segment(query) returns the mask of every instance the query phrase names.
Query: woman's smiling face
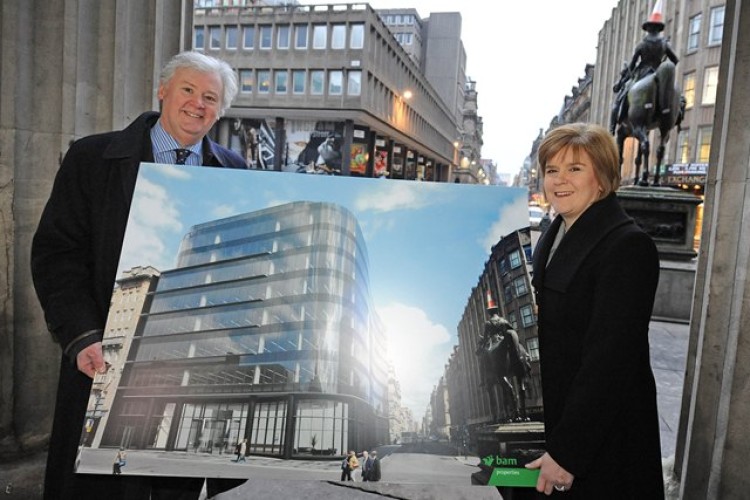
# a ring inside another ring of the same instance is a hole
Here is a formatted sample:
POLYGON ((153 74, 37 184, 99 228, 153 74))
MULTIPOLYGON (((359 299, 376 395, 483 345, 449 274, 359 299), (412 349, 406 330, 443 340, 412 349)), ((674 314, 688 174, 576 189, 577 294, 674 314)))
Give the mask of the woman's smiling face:
POLYGON ((548 161, 544 168, 544 190, 547 201, 552 205, 556 213, 560 214, 569 228, 585 210, 600 198, 603 190, 596 174, 595 168, 588 154, 582 148, 575 152, 573 148, 567 147, 561 150, 548 161))

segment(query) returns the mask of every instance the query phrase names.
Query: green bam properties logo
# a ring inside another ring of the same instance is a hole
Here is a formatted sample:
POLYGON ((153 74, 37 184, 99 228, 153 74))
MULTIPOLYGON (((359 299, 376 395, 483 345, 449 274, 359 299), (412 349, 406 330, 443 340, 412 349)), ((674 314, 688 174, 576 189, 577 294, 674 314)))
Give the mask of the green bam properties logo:
POLYGON ((517 466, 517 459, 513 458, 505 458, 498 455, 491 455, 483 458, 482 460, 486 466, 490 467, 495 466, 517 466))
POLYGON ((489 455, 481 459, 484 465, 492 470, 488 485, 493 486, 526 487, 535 487, 538 480, 539 470, 531 470, 519 465, 516 458, 503 457, 499 455, 489 455))

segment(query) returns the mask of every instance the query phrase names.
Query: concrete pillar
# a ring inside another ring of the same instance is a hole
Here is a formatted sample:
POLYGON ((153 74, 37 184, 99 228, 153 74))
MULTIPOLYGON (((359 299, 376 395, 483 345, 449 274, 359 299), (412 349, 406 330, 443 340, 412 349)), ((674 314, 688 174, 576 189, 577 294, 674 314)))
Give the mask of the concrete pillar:
POLYGON ((122 128, 141 112, 156 108, 154 94, 159 70, 165 60, 190 44, 193 0, 36 0, 32 1, 3 1, 0 5, 0 75, 0 244, 2 248, 0 255, 0 468, 4 491, 14 462, 43 449, 47 441, 53 413, 60 349, 51 341, 31 283, 29 251, 31 240, 60 162, 71 141, 93 133, 122 128))
POLYGON ((750 378, 750 284, 748 277, 750 254, 750 129, 747 125, 750 120, 750 32, 750 1, 727 0, 726 7, 720 72, 706 195, 702 241, 698 262, 682 410, 677 440, 676 471, 681 480, 681 499, 725 499, 746 498, 750 489, 750 477, 747 473, 747 460, 750 455, 750 435, 747 430, 750 401, 748 394, 750 378))

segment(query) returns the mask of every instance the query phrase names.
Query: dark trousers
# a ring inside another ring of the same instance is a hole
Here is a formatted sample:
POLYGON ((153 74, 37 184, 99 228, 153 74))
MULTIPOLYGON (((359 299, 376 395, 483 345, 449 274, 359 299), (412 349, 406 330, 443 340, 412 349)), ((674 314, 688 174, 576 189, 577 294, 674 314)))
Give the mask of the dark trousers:
POLYGON ((352 481, 352 472, 351 468, 347 468, 343 470, 342 469, 341 477, 340 481, 352 481))
MULTIPOLYGON (((45 478, 44 499, 49 500, 123 500, 189 500, 198 499, 203 486, 204 478, 152 477, 111 474, 113 475, 76 474, 74 469, 92 381, 73 366, 68 359, 63 358, 61 362, 55 413, 50 441, 45 478)), ((238 479, 208 479, 207 488, 209 497, 243 484, 246 480, 238 479)))

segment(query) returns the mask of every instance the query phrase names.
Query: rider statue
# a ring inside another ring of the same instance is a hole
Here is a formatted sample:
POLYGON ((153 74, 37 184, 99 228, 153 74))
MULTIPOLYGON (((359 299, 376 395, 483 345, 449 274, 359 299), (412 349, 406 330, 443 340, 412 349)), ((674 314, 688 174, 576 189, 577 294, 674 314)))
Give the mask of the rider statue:
POLYGON ((492 385, 499 384, 503 394, 503 405, 505 409, 505 416, 508 421, 524 421, 528 420, 526 412, 526 384, 531 372, 530 356, 519 341, 517 333, 506 319, 499 315, 499 310, 488 291, 488 312, 491 316, 485 323, 483 331, 479 339, 477 353, 481 356, 484 373, 485 381, 489 382, 491 403, 495 412, 497 403, 492 390, 492 385))
MULTIPOLYGON (((667 39, 660 34, 664 29, 662 10, 662 0, 657 0, 651 16, 641 27, 648 33, 636 47, 631 62, 621 70, 619 81, 613 86, 613 90, 616 94, 611 113, 610 122, 610 132, 614 135, 616 126, 628 113, 626 95, 633 84, 649 74, 654 73, 666 57, 676 65, 678 60, 667 39)), ((668 106, 660 111, 666 115, 671 112, 668 106)))

